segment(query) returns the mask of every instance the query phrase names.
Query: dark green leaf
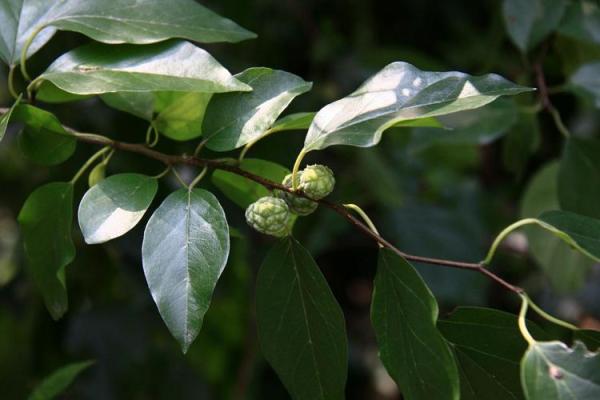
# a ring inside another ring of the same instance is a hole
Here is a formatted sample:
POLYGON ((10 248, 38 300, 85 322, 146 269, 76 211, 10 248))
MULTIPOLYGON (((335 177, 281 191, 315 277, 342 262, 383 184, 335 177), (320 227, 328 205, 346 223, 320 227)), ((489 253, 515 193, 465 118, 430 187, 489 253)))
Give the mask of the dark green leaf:
POLYGON ((67 365, 59 369, 44 379, 34 390, 29 397, 28 400, 50 400, 61 394, 76 378, 78 375, 89 367, 95 362, 91 361, 86 361, 67 365))
MULTIPOLYGON (((220 189, 227 197, 242 208, 246 208, 252 203, 262 197, 268 196, 271 193, 262 185, 236 174, 222 170, 216 170, 212 176, 212 181, 216 187, 220 189)), ((240 168, 246 171, 278 183, 282 182, 285 176, 291 172, 288 169, 273 162, 257 159, 245 159, 240 163, 240 168)))
POLYGON ((235 42, 256 36, 229 20, 218 15, 192 0, 170 0, 167 7, 162 0, 113 0, 106 2, 72 0, 49 2, 45 0, 5 0, 0 3, 0 58, 8 64, 17 64, 26 40, 38 29, 45 27, 35 38, 28 51, 28 57, 43 46, 53 35, 56 29, 79 32, 97 41, 108 43, 129 43, 146 44, 176 37, 201 42, 235 42))
POLYGON ((18 121, 23 122, 25 126, 20 135, 19 140, 20 147, 24 154, 34 162, 44 165, 55 165, 64 162, 74 153, 76 146, 76 139, 69 133, 64 128, 57 118, 52 114, 39 108, 29 105, 21 104, 14 111, 11 117, 13 121, 18 121))
POLYGON ((557 28, 566 9, 567 0, 504 0, 503 5, 503 12, 505 23, 509 36, 518 48, 524 53, 533 48, 557 28))
POLYGON ((559 30, 561 34, 580 40, 588 41, 594 43, 600 43, 600 7, 596 1, 588 0, 579 0, 570 2, 560 25, 559 30))
POLYGON ((600 262, 600 220, 565 211, 549 211, 542 214, 538 219, 560 231, 561 235, 566 235, 573 246, 576 246, 578 249, 589 257, 600 262))
POLYGON ((260 345, 264 356, 277 373, 285 386, 295 400, 335 400, 344 398, 344 390, 347 374, 347 341, 343 314, 325 279, 309 253, 294 239, 290 237, 281 240, 268 254, 260 269, 257 279, 256 288, 257 326, 260 345))
POLYGON ((205 134, 209 140, 206 147, 218 151, 226 151, 238 148, 263 136, 290 103, 297 96, 310 90, 312 84, 303 80, 297 76, 286 72, 267 68, 250 68, 239 74, 235 75, 237 79, 251 86, 253 90, 248 93, 232 93, 215 95, 207 109, 203 127, 205 134))
POLYGON ((37 95, 43 101, 45 88, 44 81, 49 81, 60 89, 73 94, 84 95, 117 92, 176 91, 197 92, 251 91, 251 87, 237 80, 207 52, 187 42, 171 41, 144 46, 125 45, 113 46, 95 43, 83 46, 65 54, 52 63, 44 73, 34 81, 33 85, 42 84, 37 95))
POLYGON ((15 108, 19 105, 21 99, 20 95, 16 100, 14 104, 10 107, 6 113, 1 116, 0 117, 0 140, 1 142, 4 136, 9 122, 10 122, 11 116, 15 108))
MULTIPOLYGON (((527 348, 527 344, 520 333, 516 316, 499 310, 474 307, 459 307, 450 315, 449 319, 439 321, 438 326, 445 338, 452 343, 458 364, 461 381, 461 400, 497 400, 524 399, 519 377, 519 362, 527 348)), ((548 337, 545 333, 534 324, 528 323, 531 333, 537 338, 548 337)))
POLYGON ((413 267, 405 260, 389 250, 383 248, 380 252, 372 304, 371 317, 377 338, 381 359, 391 377, 395 380, 405 398, 411 400, 450 399, 455 400, 459 399, 459 377, 456 363, 448 344, 436 327, 438 308, 435 298, 413 267))
POLYGON ((587 330, 581 329, 574 331, 573 335, 575 340, 578 340, 584 343, 591 351, 598 352, 600 349, 600 331, 592 330, 587 330))
POLYGON ((570 211, 591 217, 600 219, 600 161, 600 140, 587 140, 575 138, 570 138, 567 143, 561 160, 558 181, 558 196, 561 209, 570 211))
POLYGON ((65 267, 72 262, 75 256, 75 249, 71 236, 73 209, 73 187, 72 183, 54 182, 40 187, 30 194, 19 214, 18 218, 22 231, 25 252, 32 276, 43 296, 47 308, 54 319, 58 319, 66 312, 68 305, 65 276, 65 267))
POLYGON ((277 120, 270 129, 273 132, 283 131, 290 130, 305 130, 309 128, 311 123, 314 118, 316 114, 315 112, 302 112, 298 113, 290 114, 277 120))
POLYGON ((503 143, 502 156, 505 167, 510 171, 519 175, 523 172, 530 158, 536 151, 539 147, 540 143, 540 135, 537 115, 533 114, 528 114, 522 113, 517 123, 513 128, 509 130, 507 135, 503 143))
POLYGON ((132 173, 125 173, 108 177, 89 189, 83 197, 79 206, 78 215, 79 224, 85 240, 89 244, 102 243, 123 235, 133 228, 141 219, 150 205, 156 194, 158 187, 156 179, 143 175, 132 173))
MULTIPOLYGON (((504 134, 516 123, 518 115, 516 104, 512 101, 499 99, 490 104, 475 110, 464 111, 433 119, 437 124, 437 128, 446 128, 445 130, 429 128, 414 129, 410 146, 411 151, 419 151, 437 144, 479 144, 484 145, 492 142, 504 134)), ((427 121, 427 118, 415 121, 427 121)))
POLYGON ((363 147, 375 146, 380 140, 383 131, 403 121, 443 115, 478 108, 491 102, 500 96, 517 94, 531 89, 514 84, 497 75, 472 76, 458 72, 432 72, 422 71, 411 65, 403 62, 396 62, 389 65, 368 80, 352 94, 326 106, 319 111, 313 121, 306 138, 304 147, 306 151, 323 149, 332 145, 349 145, 363 147))
POLYGON ((210 192, 200 189, 181 189, 168 196, 151 217, 146 227, 142 247, 142 259, 145 276, 153 298, 164 321, 172 334, 179 342, 185 353, 200 331, 204 315, 208 309, 216 283, 225 267, 229 252, 229 237, 228 226, 224 212, 216 198, 210 192))
MULTIPOLYGON (((572 292, 582 286, 586 276, 595 261, 574 249, 558 237, 536 227, 526 227, 525 231, 528 241, 529 249, 534 259, 547 275, 554 288, 562 293, 572 292)), ((535 218, 544 212, 558 209, 557 186, 558 162, 551 162, 538 171, 531 180, 521 202, 521 218, 535 218)))
POLYGON ((576 91, 582 92, 593 99, 596 108, 600 108, 600 81, 599 77, 600 71, 600 62, 590 62, 583 65, 573 73, 573 74, 570 78, 570 83, 576 91))
POLYGON ((576 342, 573 348, 568 348, 563 342, 553 341, 551 342, 536 342, 530 346, 521 363, 521 378, 524 391, 528 400, 595 400, 600 398, 600 356, 596 353, 590 353, 582 343, 576 342))

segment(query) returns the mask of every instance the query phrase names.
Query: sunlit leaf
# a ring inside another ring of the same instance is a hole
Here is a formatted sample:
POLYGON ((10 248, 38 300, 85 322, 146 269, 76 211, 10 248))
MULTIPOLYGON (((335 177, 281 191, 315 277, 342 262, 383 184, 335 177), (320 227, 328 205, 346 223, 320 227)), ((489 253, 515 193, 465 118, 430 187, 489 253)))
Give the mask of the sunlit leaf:
POLYGON ((185 353, 200 331, 204 315, 208 309, 214 289, 227 261, 230 246, 228 226, 224 212, 215 196, 203 189, 181 189, 168 196, 153 214, 146 227, 142 247, 142 261, 147 283, 153 298, 163 319, 171 333, 178 341, 185 353))
POLYGON ((521 379, 527 400, 594 400, 600 398, 600 356, 596 353, 590 353, 582 343, 576 341, 573 348, 568 348, 563 342, 554 341, 550 342, 538 342, 531 344, 521 363, 521 379))
POLYGON ((8 64, 17 64, 25 43, 37 29, 43 29, 36 36, 28 50, 28 56, 32 55, 52 37, 57 29, 78 32, 88 36, 97 41, 108 43, 128 43, 147 44, 177 37, 200 42, 234 42, 255 37, 255 35, 229 20, 218 15, 192 0, 169 0, 168 6, 161 0, 111 0, 110 2, 81 0, 48 1, 44 0, 3 0, 0 5, 0 58, 8 64))
POLYGON ((250 68, 234 77, 252 87, 252 91, 247 93, 231 93, 215 95, 208 106, 203 126, 204 134, 208 138, 207 147, 217 151, 226 151, 238 148, 261 137, 274 123, 280 114, 284 111, 294 98, 310 89, 312 84, 303 80, 297 76, 286 72, 267 68, 250 68))
POLYGON ((108 177, 90 188, 82 198, 78 211, 78 221, 86 243, 91 244, 102 243, 123 235, 137 225, 150 205, 157 191, 158 187, 156 179, 143 175, 131 173, 125 173, 108 177))
POLYGON ((380 141, 382 133, 387 129, 403 121, 432 117, 480 107, 491 102, 500 96, 517 94, 531 89, 514 84, 497 75, 472 76, 458 72, 432 72, 422 71, 411 65, 403 62, 396 62, 389 65, 369 79, 353 93, 346 97, 322 108, 315 117, 306 138, 304 147, 305 151, 318 150, 333 145, 347 145, 363 147, 374 146, 380 141))
POLYGON ((80 47, 65 54, 55 61, 34 81, 33 85, 41 85, 38 94, 39 99, 44 99, 44 82, 49 81, 63 91, 81 95, 121 92, 177 91, 214 93, 212 92, 249 91, 251 87, 237 80, 207 52, 187 42, 171 41, 144 46, 91 44, 80 47))

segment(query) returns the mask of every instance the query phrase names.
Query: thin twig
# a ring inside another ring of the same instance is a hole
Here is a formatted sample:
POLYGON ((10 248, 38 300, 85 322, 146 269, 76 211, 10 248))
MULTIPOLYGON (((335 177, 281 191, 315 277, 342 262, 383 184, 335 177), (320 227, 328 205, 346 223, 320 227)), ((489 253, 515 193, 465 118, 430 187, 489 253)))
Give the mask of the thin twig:
MULTIPOLYGON (((387 248, 407 260, 446 267, 475 271, 484 275, 505 288, 516 293, 524 293, 523 289, 507 282, 486 268, 483 263, 471 263, 413 255, 403 252, 378 234, 374 232, 362 221, 349 212, 344 206, 324 199, 316 200, 311 198, 300 191, 296 191, 283 185, 241 169, 232 160, 204 159, 187 155, 175 155, 163 153, 150 148, 143 144, 121 142, 97 134, 81 133, 65 126, 66 130, 72 134, 79 141, 91 144, 110 147, 114 149, 139 154, 158 161, 170 167, 180 164, 224 170, 246 178, 259 184, 270 190, 278 190, 287 192, 316 202, 323 206, 332 210, 344 218, 356 228, 382 246, 387 248)), ((0 109, 1 115, 6 109, 0 109)))
POLYGON ((559 131, 565 138, 569 138, 571 134, 569 130, 563 122, 560 114, 551 101, 549 95, 549 90, 545 80, 545 77, 541 62, 536 62, 533 66, 535 74, 538 90, 539 88, 539 95, 542 106, 545 109, 550 113, 556 126, 559 131))

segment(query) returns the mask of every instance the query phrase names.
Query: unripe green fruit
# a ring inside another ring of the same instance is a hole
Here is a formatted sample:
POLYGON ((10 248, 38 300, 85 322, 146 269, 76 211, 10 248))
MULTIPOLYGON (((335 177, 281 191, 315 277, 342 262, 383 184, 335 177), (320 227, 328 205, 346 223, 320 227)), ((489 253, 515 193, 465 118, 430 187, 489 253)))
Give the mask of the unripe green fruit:
MULTIPOLYGON (((276 196, 285 200, 289 207, 292 212, 297 215, 301 216, 305 216, 310 214, 314 212, 318 207, 318 203, 302 197, 287 192, 281 191, 277 191, 276 196)), ((288 174, 283 180, 282 185, 288 188, 292 188, 292 174, 288 174)), ((300 171, 297 176, 297 182, 299 182, 299 177, 303 174, 300 171)))
POLYGON ((267 196, 259 199, 248 207, 245 214, 247 223, 253 228, 258 231, 265 234, 278 237, 283 237, 289 234, 288 227, 291 215, 288 205, 284 200, 271 196, 267 196))
POLYGON ((90 188, 97 184, 98 183, 102 180, 105 179, 106 168, 106 164, 101 162, 94 167, 90 173, 88 179, 88 184, 90 188))
POLYGON ((322 199, 328 195, 333 191, 335 184, 335 179, 332 171, 326 166, 317 164, 306 167, 302 172, 298 187, 308 196, 316 200, 322 199))

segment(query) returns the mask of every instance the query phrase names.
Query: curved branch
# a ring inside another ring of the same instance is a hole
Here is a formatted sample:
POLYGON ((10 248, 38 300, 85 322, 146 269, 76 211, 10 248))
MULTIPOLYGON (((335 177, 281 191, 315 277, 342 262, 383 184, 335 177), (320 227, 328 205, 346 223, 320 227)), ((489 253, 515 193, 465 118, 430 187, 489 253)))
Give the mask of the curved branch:
MULTIPOLYGON (((300 191, 296 191, 280 184, 239 168, 237 160, 205 159, 192 156, 186 154, 180 155, 166 154, 150 148, 144 144, 120 142, 100 135, 79 132, 71 128, 65 126, 66 130, 72 134, 79 141, 91 144, 110 147, 116 150, 120 150, 138 154, 161 162, 169 167, 182 164, 224 170, 246 178, 259 184, 270 190, 276 189, 309 199, 339 214, 360 231, 380 245, 389 249, 401 257, 411 261, 459 269, 471 270, 482 274, 510 291, 520 294, 525 290, 509 283, 487 269, 483 263, 472 263, 426 257, 409 254, 402 251, 378 234, 374 232, 364 223, 349 212, 344 206, 324 199, 316 200, 311 198, 300 191)), ((8 110, 0 108, 0 115, 8 110)))

